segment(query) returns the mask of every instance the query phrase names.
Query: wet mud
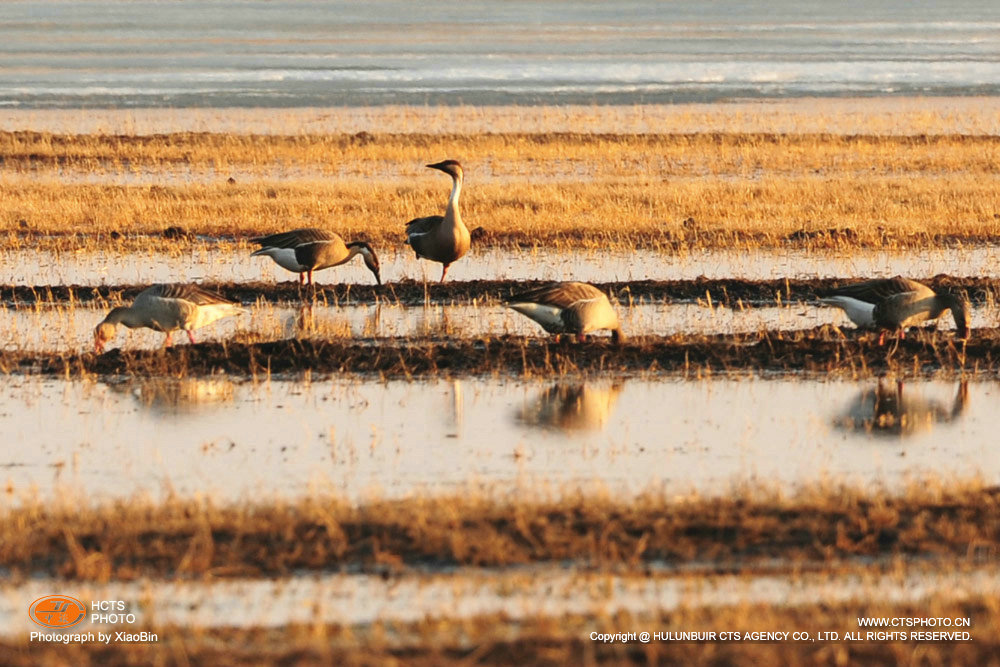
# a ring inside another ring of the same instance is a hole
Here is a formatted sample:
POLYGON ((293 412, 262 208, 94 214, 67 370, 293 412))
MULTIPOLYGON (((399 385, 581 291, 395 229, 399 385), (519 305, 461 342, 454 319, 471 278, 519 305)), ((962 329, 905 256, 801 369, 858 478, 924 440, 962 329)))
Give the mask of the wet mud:
POLYGON ((864 497, 848 486, 812 496, 789 500, 741 497, 675 502, 653 498, 624 503, 587 497, 553 502, 528 501, 497 505, 473 498, 446 498, 421 502, 385 501, 352 508, 334 501, 311 499, 300 505, 263 505, 216 507, 192 501, 156 507, 117 505, 76 513, 37 507, 11 511, 0 519, 0 531, 14 548, 0 552, 0 565, 17 578, 43 574, 72 579, 159 577, 211 573, 215 576, 285 576, 302 571, 325 572, 341 570, 381 572, 428 566, 503 567, 569 559, 595 568, 656 563, 662 567, 695 561, 720 572, 774 569, 779 558, 790 568, 810 562, 827 564, 861 556, 901 556, 966 557, 972 544, 986 551, 998 545, 1000 489, 982 487, 906 496, 864 497))
POLYGON ((548 376, 613 373, 618 374, 663 373, 689 377, 708 372, 761 371, 781 373, 866 374, 890 371, 914 377, 938 372, 975 373, 1000 371, 1000 328, 973 330, 970 341, 955 340, 953 332, 913 329, 902 339, 890 337, 880 345, 878 333, 826 326, 801 331, 716 335, 649 336, 630 339, 622 346, 615 345, 606 337, 594 337, 582 343, 548 337, 505 336, 472 338, 314 339, 287 339, 264 342, 215 342, 153 350, 123 351, 117 348, 101 354, 40 354, 16 351, 0 353, 0 371, 60 375, 210 375, 218 373, 246 376, 296 373, 306 371, 343 374, 371 374, 387 377, 474 375, 497 373, 524 376, 548 376))
MULTIPOLYGON (((480 301, 487 302, 500 300, 548 281, 480 280, 429 284, 411 279, 382 285, 369 284, 300 286, 297 282, 202 283, 206 287, 242 304, 251 304, 261 300, 274 303, 312 301, 327 304, 369 303, 380 301, 405 305, 480 301)), ((853 278, 780 279, 764 280, 699 278, 692 280, 653 281, 649 280, 595 283, 597 287, 613 295, 625 305, 634 300, 665 302, 680 302, 710 299, 713 304, 729 307, 771 305, 782 302, 815 300, 827 290, 857 281, 853 278)), ((149 285, 82 286, 78 285, 0 286, 0 303, 12 307, 54 303, 89 303, 120 299, 128 301, 149 285)), ((929 278, 915 278, 936 289, 963 289, 974 304, 981 304, 1000 295, 1000 279, 961 277, 939 275, 929 278)))

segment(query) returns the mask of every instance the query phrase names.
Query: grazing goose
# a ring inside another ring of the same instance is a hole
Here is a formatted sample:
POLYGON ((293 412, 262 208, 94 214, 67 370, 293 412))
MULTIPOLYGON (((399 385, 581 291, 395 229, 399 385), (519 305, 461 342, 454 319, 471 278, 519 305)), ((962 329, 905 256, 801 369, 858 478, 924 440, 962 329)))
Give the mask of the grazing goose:
POLYGON ((956 421, 965 413, 968 403, 969 391, 967 381, 960 382, 955 397, 949 406, 940 401, 923 397, 919 390, 914 394, 911 389, 904 393, 902 380, 898 382, 895 388, 884 386, 881 378, 875 387, 865 389, 858 393, 843 413, 834 419, 834 425, 844 430, 864 432, 874 435, 907 436, 930 428, 937 423, 948 423, 956 421))
POLYGON ((937 292, 922 283, 897 276, 889 279, 877 279, 853 284, 831 290, 820 298, 821 302, 842 308, 853 322, 860 327, 884 329, 879 342, 884 342, 885 330, 899 331, 902 338, 904 328, 930 320, 936 320, 945 310, 950 310, 955 322, 958 338, 965 339, 969 337, 969 303, 966 295, 947 292, 937 292))
POLYGON ((406 224, 407 239, 419 259, 423 258, 442 263, 443 267, 440 282, 443 282, 450 264, 463 256, 469 250, 471 241, 470 233, 462 221, 459 209, 459 198, 463 181, 463 170, 459 162, 452 159, 426 166, 450 174, 453 180, 453 187, 444 216, 431 216, 413 219, 406 224))
POLYGON ((192 331, 222 318, 243 312, 242 308, 219 295, 195 285, 185 284, 174 285, 158 283, 139 293, 131 306, 113 308, 95 330, 95 348, 97 353, 101 353, 106 343, 114 337, 119 324, 132 328, 147 327, 166 334, 165 347, 171 344, 172 332, 180 329, 185 330, 192 345, 195 341, 192 331))
POLYGON ((588 332, 603 329, 612 330, 612 338, 615 343, 622 343, 625 338, 620 326, 618 317, 605 294, 592 285, 578 282, 562 282, 542 286, 513 296, 507 301, 507 306, 523 314, 541 325, 546 332, 554 334, 576 334, 579 341, 583 341, 588 332))
POLYGON ((381 284, 379 262, 374 250, 366 241, 355 241, 347 244, 338 234, 315 228, 306 228, 250 239, 262 247, 254 252, 251 256, 269 256, 281 267, 293 272, 299 273, 299 281, 302 285, 308 275, 308 284, 313 285, 313 272, 346 263, 355 256, 361 254, 366 265, 373 273, 378 284, 381 284))
POLYGON ((609 386, 596 385, 589 383, 573 384, 557 383, 540 393, 537 397, 518 412, 517 417, 520 421, 530 426, 556 429, 566 431, 603 429, 608 421, 623 387, 623 383, 619 381, 609 386))

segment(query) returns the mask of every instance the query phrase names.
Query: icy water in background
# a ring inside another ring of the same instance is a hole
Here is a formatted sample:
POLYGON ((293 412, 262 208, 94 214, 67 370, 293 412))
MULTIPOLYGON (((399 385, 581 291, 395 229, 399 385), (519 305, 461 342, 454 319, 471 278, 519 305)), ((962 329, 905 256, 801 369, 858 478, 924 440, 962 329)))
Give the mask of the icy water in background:
POLYGON ((415 3, 402 0, 365 2, 188 2, 34 0, 4 3, 0 9, 0 107, 39 108, 112 107, 280 107, 406 104, 628 104, 822 96, 919 95, 986 95, 1000 93, 1000 3, 986 0, 917 3, 906 0, 833 2, 790 0, 661 3, 654 0, 606 3, 574 1, 415 3))
POLYGON ((328 493, 356 503, 376 498, 434 497, 485 488, 488 492, 546 495, 598 490, 624 500, 643 492, 726 494, 736 486, 767 486, 792 491, 825 481, 900 489, 924 477, 978 477, 986 483, 1000 483, 1000 463, 994 445, 1000 419, 994 409, 1000 393, 997 381, 829 381, 749 378, 688 381, 666 378, 537 379, 477 378, 407 382, 358 379, 232 381, 228 378, 152 378, 112 381, 70 381, 11 375, 0 381, 0 442, 9 443, 0 456, 0 477, 9 501, 65 495, 93 501, 149 495, 207 496, 226 502, 265 502, 328 493))

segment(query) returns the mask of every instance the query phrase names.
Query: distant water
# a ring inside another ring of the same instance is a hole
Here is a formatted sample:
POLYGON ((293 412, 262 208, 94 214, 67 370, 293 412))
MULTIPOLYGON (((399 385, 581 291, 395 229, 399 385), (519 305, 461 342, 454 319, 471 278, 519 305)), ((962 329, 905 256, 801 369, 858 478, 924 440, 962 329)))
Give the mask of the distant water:
POLYGON ((995 0, 950 0, 944 3, 891 0, 632 1, 628 2, 562 1, 419 2, 388 0, 357 2, 190 0, 184 2, 32 0, 0 3, 0 106, 19 108, 132 107, 268 107, 409 104, 633 104, 824 96, 948 95, 1000 95, 1000 3, 995 0))

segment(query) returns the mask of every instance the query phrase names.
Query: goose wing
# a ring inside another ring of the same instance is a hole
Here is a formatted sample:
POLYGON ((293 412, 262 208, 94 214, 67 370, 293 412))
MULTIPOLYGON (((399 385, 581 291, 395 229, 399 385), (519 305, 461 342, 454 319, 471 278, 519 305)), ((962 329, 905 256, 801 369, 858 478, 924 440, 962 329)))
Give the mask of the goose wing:
POLYGON ((839 296, 852 298, 867 303, 873 304, 904 294, 916 293, 929 296, 933 294, 932 290, 923 284, 900 276, 887 279, 880 279, 865 281, 825 291, 820 297, 832 297, 839 296))
POLYGON ((251 239, 252 242, 257 244, 264 248, 286 249, 309 243, 314 243, 322 241, 331 241, 340 239, 338 234, 326 230, 315 228, 304 228, 251 239))
POLYGON ((219 305, 235 305, 233 302, 218 294, 193 284, 156 284, 145 290, 138 295, 137 300, 154 297, 158 298, 183 300, 198 306, 219 305))
POLYGON ((406 223, 406 232, 412 244, 412 239, 432 232, 442 224, 444 220, 442 215, 431 216, 415 218, 406 223))
POLYGON ((513 295, 507 302, 508 304, 521 303, 532 303, 552 306, 562 309, 567 309, 586 302, 607 298, 603 292, 590 284, 577 282, 564 282, 544 285, 513 295))
POLYGON ((407 241, 414 250, 417 256, 433 259, 437 256, 434 232, 440 227, 444 220, 442 215, 417 218, 413 219, 406 224, 407 241))

